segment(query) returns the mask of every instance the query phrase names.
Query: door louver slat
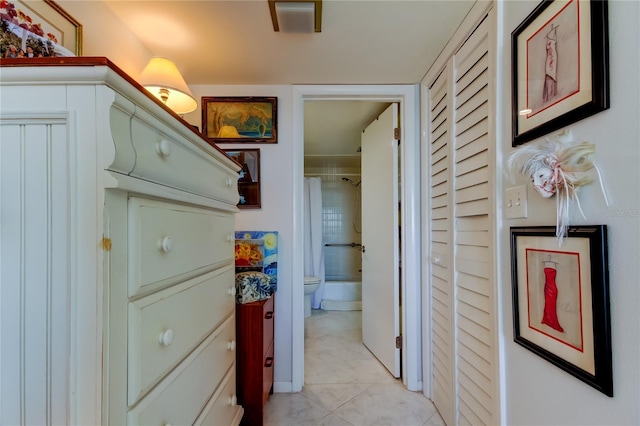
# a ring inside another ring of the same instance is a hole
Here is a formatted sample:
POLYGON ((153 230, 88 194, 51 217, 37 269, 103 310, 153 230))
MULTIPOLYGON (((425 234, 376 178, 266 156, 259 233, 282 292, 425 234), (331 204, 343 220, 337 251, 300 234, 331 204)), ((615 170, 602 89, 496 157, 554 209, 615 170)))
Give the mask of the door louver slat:
POLYGON ((454 233, 454 262, 457 384, 458 412, 458 422, 462 424, 468 421, 472 424, 494 424, 495 390, 494 360, 496 355, 494 317, 496 288, 493 278, 493 225, 491 219, 494 193, 492 149, 489 145, 489 114, 490 78, 488 46, 488 24, 486 19, 453 57, 453 65, 455 78, 454 117, 454 172, 455 178, 453 196, 455 222, 454 233))

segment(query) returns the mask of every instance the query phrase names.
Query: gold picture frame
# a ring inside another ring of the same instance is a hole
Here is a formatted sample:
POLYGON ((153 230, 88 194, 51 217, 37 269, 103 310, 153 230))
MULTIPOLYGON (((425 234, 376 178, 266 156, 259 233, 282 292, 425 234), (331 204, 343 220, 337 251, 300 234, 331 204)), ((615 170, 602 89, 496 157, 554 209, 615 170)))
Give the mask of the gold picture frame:
POLYGON ((34 1, 14 0, 4 0, 0 3, 5 7, 0 10, 0 55, 4 58, 26 57, 81 56, 83 42, 82 38, 83 28, 81 24, 53 0, 38 0, 34 1))
POLYGON ((202 133, 211 143, 232 143, 236 144, 251 143, 277 143, 277 97, 201 97, 202 115, 202 133))

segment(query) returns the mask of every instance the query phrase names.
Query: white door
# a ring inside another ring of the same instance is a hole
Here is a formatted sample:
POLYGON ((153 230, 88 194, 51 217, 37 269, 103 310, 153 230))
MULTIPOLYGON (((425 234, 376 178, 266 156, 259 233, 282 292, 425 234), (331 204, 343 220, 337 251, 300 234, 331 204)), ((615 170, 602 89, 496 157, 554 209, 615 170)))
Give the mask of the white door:
POLYGON ((398 104, 394 103, 366 128, 362 136, 362 185, 362 321, 363 343, 395 377, 400 377, 400 350, 396 348, 396 336, 400 336, 399 323, 399 239, 398 216, 398 142, 394 137, 394 129, 398 127, 398 104))
POLYGON ((495 207, 495 121, 494 52, 491 28, 495 28, 496 16, 493 10, 470 35, 463 35, 465 41, 447 62, 443 71, 429 86, 429 105, 424 118, 430 122, 429 166, 430 226, 432 345, 432 399, 446 424, 502 424, 501 415, 498 368, 499 364, 497 314, 499 288, 495 278, 496 252, 495 207))

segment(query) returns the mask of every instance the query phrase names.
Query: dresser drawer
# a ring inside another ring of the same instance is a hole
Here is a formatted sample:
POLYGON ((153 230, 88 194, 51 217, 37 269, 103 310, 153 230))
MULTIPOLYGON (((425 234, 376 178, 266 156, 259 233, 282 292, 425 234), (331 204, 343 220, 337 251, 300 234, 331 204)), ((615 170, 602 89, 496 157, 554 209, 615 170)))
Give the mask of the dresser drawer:
POLYGON ((274 338, 274 320, 275 322, 274 313, 274 297, 270 297, 263 307, 263 344, 262 349, 265 354, 269 347, 272 343, 274 338))
POLYGON ((239 424, 242 416, 243 408, 237 405, 236 388, 236 372, 234 366, 228 372, 219 388, 207 404, 201 414, 193 425, 205 425, 218 426, 227 425, 234 426, 239 424))
MULTIPOLYGON (((234 268, 230 265, 130 303, 129 308, 128 352, 128 403, 130 407, 165 375, 214 328, 222 321, 234 312, 235 303, 234 298, 235 288, 233 282, 234 268)), ((235 336, 235 330, 229 330, 230 335, 235 336)))
POLYGON ((214 267, 226 263, 233 264, 234 254, 234 218, 232 214, 142 198, 131 197, 128 204, 129 227, 129 296, 135 296, 194 276, 214 267))
POLYGON ((274 350, 273 343, 271 343, 266 352, 263 363, 262 400, 262 406, 264 407, 269 397, 270 391, 273 383, 274 371, 274 350))
POLYGON ((220 384, 225 375, 233 367, 235 355, 235 344, 234 323, 233 314, 195 350, 138 404, 128 412, 128 424, 159 425, 171 424, 176 425, 192 424, 201 412, 206 404, 220 384))
POLYGON ((215 199, 235 205, 239 200, 237 186, 238 174, 221 164, 212 153, 206 152, 195 145, 182 143, 153 127, 136 117, 132 118, 131 125, 132 142, 137 155, 135 166, 130 175, 215 199))

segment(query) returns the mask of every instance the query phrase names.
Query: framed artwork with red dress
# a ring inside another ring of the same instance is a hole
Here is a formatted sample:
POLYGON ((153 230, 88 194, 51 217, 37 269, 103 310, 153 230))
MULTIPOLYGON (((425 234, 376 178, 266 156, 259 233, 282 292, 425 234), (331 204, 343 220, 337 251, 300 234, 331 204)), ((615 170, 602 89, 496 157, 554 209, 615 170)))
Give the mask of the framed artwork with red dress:
POLYGON ((607 395, 613 397, 612 370, 612 357, 608 284, 607 233, 606 225, 570 227, 567 235, 559 246, 555 226, 511 227, 511 247, 514 341, 607 395))
POLYGON ((543 0, 512 33, 512 146, 516 146, 549 133, 609 108, 608 4, 606 0, 543 0))

